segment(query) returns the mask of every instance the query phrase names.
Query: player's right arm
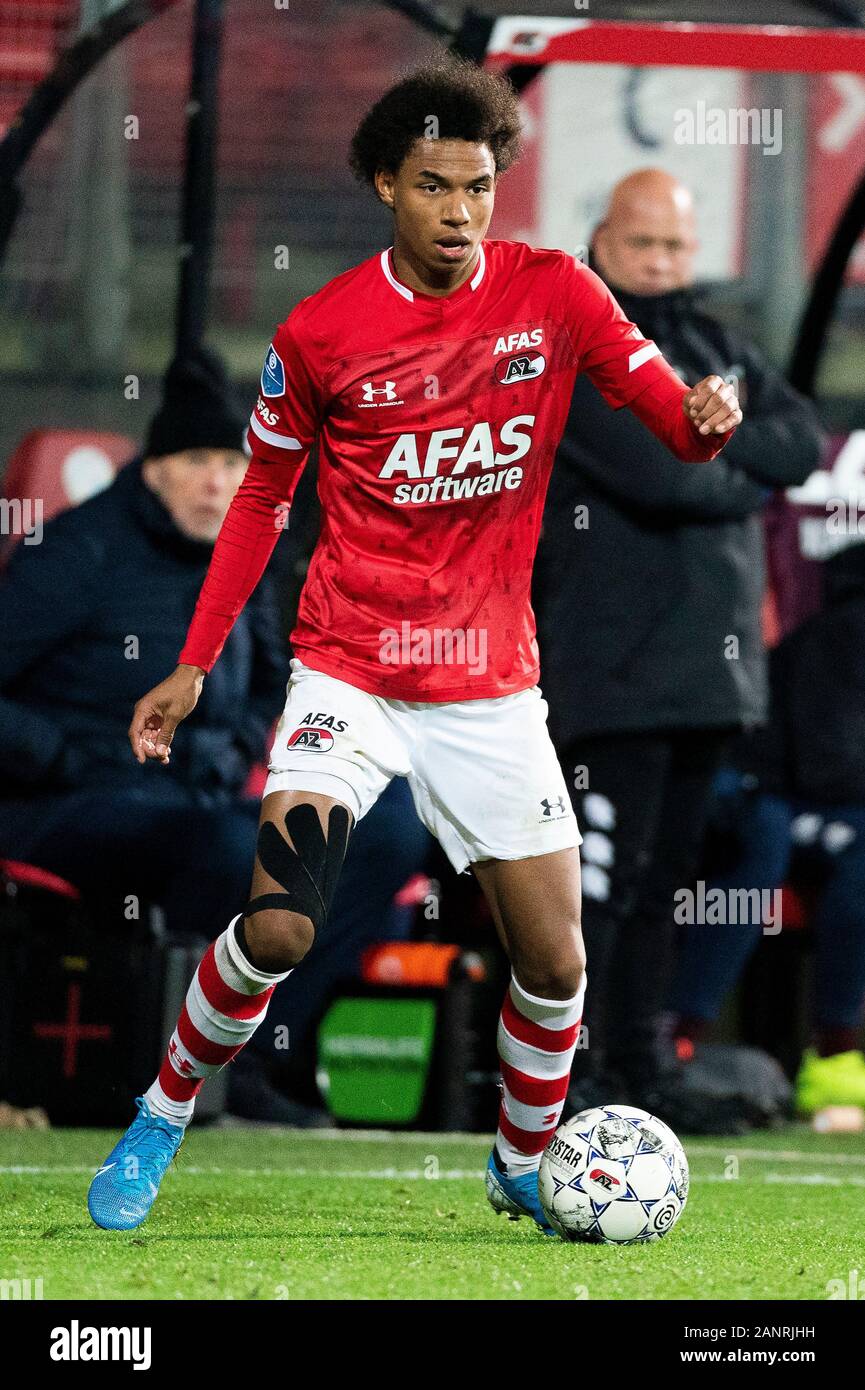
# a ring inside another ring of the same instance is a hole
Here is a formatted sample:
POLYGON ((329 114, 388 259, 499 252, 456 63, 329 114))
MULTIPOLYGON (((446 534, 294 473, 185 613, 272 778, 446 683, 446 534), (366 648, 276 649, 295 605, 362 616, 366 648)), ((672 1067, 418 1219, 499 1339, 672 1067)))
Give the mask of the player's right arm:
POLYGON ((131 748, 140 764, 151 758, 167 764, 175 728, 195 709, 207 673, 212 669, 236 620, 264 572, 285 522, 293 496, 321 420, 322 408, 318 377, 303 328, 301 314, 297 308, 277 331, 264 363, 260 391, 247 434, 251 457, 246 473, 225 517, 175 671, 137 702, 129 729, 131 748))

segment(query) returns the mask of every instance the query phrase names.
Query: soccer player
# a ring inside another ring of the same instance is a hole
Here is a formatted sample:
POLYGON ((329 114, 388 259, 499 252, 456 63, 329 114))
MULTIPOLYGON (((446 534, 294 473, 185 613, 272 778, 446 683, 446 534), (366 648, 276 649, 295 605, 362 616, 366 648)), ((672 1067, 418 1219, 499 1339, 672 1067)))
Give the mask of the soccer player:
POLYGON ((91 1183, 88 1208, 98 1226, 127 1229, 145 1220, 207 1076, 228 1063, 262 1022, 273 990, 301 961, 325 923, 350 831, 395 775, 407 776, 419 817, 440 842, 457 873, 471 868, 482 887, 513 971, 497 1031, 503 1083, 498 1129, 487 1172, 487 1195, 496 1210, 529 1216, 551 1235, 536 1194, 540 1155, 559 1121, 580 1024, 586 979, 580 926, 579 831, 547 729, 529 591, 545 493, 577 372, 586 371, 614 409, 627 405, 683 461, 713 459, 742 417, 733 389, 711 375, 690 390, 625 315, 595 273, 564 252, 487 238, 498 179, 519 154, 520 123, 517 96, 503 78, 449 58, 419 70, 386 93, 362 120, 352 142, 351 166, 393 213, 393 245, 335 279, 293 308, 268 349, 248 436, 253 458, 222 527, 176 670, 137 703, 129 731, 134 755, 168 764, 174 732, 194 707, 235 619, 257 584, 275 545, 311 445, 318 436, 322 530, 301 596, 286 703, 271 749, 249 903, 208 949, 198 967, 158 1077, 137 1103, 140 1113, 91 1183))

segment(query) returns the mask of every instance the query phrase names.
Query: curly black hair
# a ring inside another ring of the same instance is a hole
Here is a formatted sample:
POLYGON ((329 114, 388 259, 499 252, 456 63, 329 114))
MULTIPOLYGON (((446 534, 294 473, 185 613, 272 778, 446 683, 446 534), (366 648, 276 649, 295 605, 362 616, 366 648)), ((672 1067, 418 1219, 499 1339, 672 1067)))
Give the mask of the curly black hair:
POLYGON ((520 155, 521 127, 517 94, 509 81, 480 68, 467 59, 449 56, 416 69, 383 95, 362 119, 351 142, 349 164, 358 179, 373 186, 376 173, 380 168, 395 175, 416 140, 430 135, 430 117, 436 118, 435 135, 440 139, 454 138, 488 145, 493 155, 497 174, 505 171, 520 155))

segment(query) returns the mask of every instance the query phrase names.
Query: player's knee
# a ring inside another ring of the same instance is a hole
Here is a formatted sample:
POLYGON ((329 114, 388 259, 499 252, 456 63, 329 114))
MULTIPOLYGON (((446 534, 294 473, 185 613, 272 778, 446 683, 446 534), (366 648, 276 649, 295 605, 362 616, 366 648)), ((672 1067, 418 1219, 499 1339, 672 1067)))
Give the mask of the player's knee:
POLYGON ((275 969, 271 962, 281 959, 280 969, 287 969, 298 963, 310 948, 316 935, 325 925, 346 849, 350 822, 348 809, 338 803, 330 808, 326 837, 322 828, 316 808, 307 802, 291 806, 284 818, 287 839, 271 820, 263 820, 258 833, 256 870, 253 879, 252 896, 244 911, 244 921, 251 924, 249 939, 256 963, 265 956, 271 964, 260 969, 275 969))
POLYGON ((579 910, 576 909, 561 936, 551 966, 552 981, 556 986, 556 994, 562 997, 573 997, 582 985, 586 966, 586 954, 581 930, 579 910))
POLYGON ((281 973, 299 964, 311 947, 315 938, 315 926, 307 915, 273 907, 244 913, 242 920, 250 961, 258 968, 271 973, 281 973))
POLYGON ((585 982, 587 959, 581 936, 576 945, 571 967, 570 978, 573 988, 573 993, 576 994, 583 986, 585 982))
POLYGON ((586 956, 578 919, 566 931, 557 937, 554 950, 539 955, 528 961, 520 962, 516 972, 519 982, 529 992, 542 998, 559 999, 573 998, 582 986, 586 967, 586 956))
POLYGON ((572 975, 576 980, 575 988, 579 988, 586 970, 587 958, 584 942, 579 922, 578 921, 572 939, 570 957, 570 962, 572 975))
MULTIPOLYGON (((561 962, 547 970, 537 972, 532 979, 532 983, 524 986, 528 991, 543 999, 566 1000, 574 998, 581 986, 584 974, 584 966, 577 963, 561 962)), ((522 975, 519 982, 523 983, 522 975)))

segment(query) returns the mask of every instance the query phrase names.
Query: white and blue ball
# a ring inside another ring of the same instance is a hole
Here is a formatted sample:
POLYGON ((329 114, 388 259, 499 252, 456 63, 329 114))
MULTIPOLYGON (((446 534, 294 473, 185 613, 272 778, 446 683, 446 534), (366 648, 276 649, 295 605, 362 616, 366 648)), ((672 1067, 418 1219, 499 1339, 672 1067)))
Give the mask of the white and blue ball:
POLYGON ((565 1240, 623 1244, 655 1241, 670 1231, 679 1218, 687 1200, 689 1177, 687 1158, 675 1133, 662 1121, 637 1107, 609 1105, 584 1110, 559 1127, 543 1153, 539 1175, 539 1198, 553 1229, 565 1240))

